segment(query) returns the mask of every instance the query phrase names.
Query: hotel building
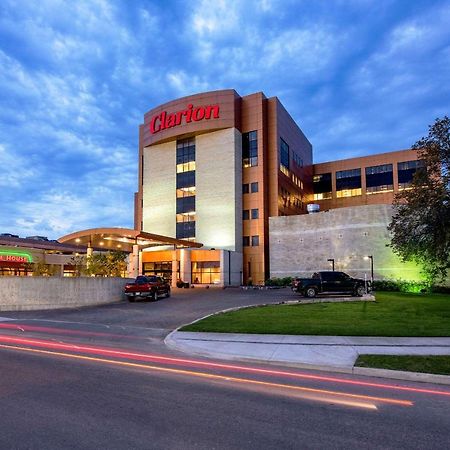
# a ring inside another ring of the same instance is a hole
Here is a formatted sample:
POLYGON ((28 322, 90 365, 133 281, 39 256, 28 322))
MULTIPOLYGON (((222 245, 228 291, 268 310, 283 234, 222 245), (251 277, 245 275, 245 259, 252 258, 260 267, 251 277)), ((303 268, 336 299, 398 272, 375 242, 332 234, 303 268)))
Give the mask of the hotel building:
MULTIPOLYGON (((417 154, 413 149, 313 165, 311 143, 276 97, 267 98, 262 92, 241 97, 233 90, 223 90, 189 96, 163 104, 146 113, 139 131, 139 189, 135 196, 135 230, 203 244, 202 248, 178 249, 173 246, 148 248, 141 253, 141 270, 146 274, 158 273, 192 283, 214 283, 229 285, 250 282, 259 284, 271 276, 271 256, 270 231, 281 217, 306 215, 309 202, 319 204, 322 210, 370 205, 390 205, 396 192, 408 186, 417 167, 417 154)), ((301 247, 294 239, 292 247, 301 247)))
MULTIPOLYGON (((276 97, 268 98, 261 92, 241 97, 235 90, 221 90, 184 97, 156 107, 147 112, 139 129, 139 162, 138 191, 135 195, 134 229, 100 228, 78 231, 58 239, 67 246, 83 246, 89 256, 95 249, 127 251, 130 255, 128 275, 133 277, 140 273, 161 275, 172 280, 172 286, 179 280, 195 284, 237 285, 250 283, 261 284, 271 276, 290 276, 328 269, 330 260, 336 263, 336 270, 345 270, 360 277, 368 269, 363 257, 377 260, 375 277, 395 278, 405 267, 386 245, 389 241, 387 226, 393 214, 392 203, 395 193, 408 187, 419 164, 416 151, 406 150, 317 164, 313 164, 312 146, 299 127, 276 97), (309 204, 322 212, 308 215, 309 204)), ((18 263, 14 250, 3 248, 3 273, 11 273, 11 262, 18 263)), ((408 269, 405 276, 416 278, 412 270, 408 269)))

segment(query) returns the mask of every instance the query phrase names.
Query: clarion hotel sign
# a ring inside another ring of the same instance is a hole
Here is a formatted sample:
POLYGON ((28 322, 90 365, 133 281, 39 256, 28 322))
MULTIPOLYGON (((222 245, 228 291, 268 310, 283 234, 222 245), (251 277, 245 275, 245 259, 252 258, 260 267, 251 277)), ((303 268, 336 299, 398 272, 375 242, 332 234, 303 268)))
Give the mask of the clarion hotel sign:
POLYGON ((157 115, 153 116, 150 122, 150 132, 154 134, 165 129, 172 128, 181 124, 184 123, 198 122, 199 121, 219 118, 219 104, 213 105, 195 107, 191 104, 188 104, 186 109, 173 113, 168 113, 164 111, 157 115))

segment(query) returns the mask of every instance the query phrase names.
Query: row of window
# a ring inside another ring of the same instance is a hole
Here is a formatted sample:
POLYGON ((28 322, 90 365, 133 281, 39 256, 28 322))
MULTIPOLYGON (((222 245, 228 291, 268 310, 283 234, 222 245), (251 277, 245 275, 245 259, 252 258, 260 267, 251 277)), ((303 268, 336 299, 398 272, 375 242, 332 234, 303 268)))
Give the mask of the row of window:
MULTIPOLYGON (((365 168, 366 182, 366 193, 370 195, 376 193, 393 191, 393 164, 385 164, 365 168)), ((362 195, 361 168, 336 172, 336 198, 362 195)), ((416 160, 398 163, 397 166, 399 189, 406 189, 411 183, 415 172, 423 166, 421 161, 416 160)), ((332 198, 332 173, 326 173, 313 176, 314 200, 319 200, 332 198)))
POLYGON ((245 247, 249 247, 250 245, 254 247, 255 246, 259 246, 259 236, 257 235, 253 236, 243 236, 243 246, 245 247))
POLYGON ((254 182, 250 183, 247 183, 242 185, 242 188, 243 194, 253 193, 257 193, 259 189, 258 184, 258 182, 254 182))
POLYGON ((259 217, 259 209, 255 208, 256 209, 247 210, 243 210, 243 220, 256 219, 260 218, 259 217))

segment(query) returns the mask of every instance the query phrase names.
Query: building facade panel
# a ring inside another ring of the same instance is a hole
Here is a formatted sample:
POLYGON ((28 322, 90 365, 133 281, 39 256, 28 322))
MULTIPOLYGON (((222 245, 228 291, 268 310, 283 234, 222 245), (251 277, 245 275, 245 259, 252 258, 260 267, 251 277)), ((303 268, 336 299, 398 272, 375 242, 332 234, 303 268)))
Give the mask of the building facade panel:
POLYGON ((176 141, 169 142, 155 145, 144 149, 143 180, 143 231, 146 231, 165 236, 176 237, 176 141))
POLYGON ((233 127, 228 129, 200 135, 196 137, 196 240, 203 243, 207 247, 212 247, 235 251, 241 251, 242 241, 242 192, 241 133, 233 127))

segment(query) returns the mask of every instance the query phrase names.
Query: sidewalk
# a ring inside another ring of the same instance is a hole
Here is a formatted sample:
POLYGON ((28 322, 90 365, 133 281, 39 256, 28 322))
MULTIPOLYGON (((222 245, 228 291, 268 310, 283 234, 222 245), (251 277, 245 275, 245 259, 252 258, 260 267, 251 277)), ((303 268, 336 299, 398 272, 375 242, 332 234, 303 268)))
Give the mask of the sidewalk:
POLYGON ((269 363, 276 363, 299 366, 306 368, 335 371, 414 380, 418 381, 441 382, 445 384, 450 384, 450 377, 446 376, 422 374, 376 369, 354 368, 354 364, 359 354, 412 355, 450 355, 450 338, 368 337, 320 336, 253 335, 249 334, 204 333, 184 332, 174 331, 166 337, 165 342, 169 347, 187 353, 204 356, 232 360, 250 360, 269 363), (393 372, 392 376, 388 375, 393 372))

